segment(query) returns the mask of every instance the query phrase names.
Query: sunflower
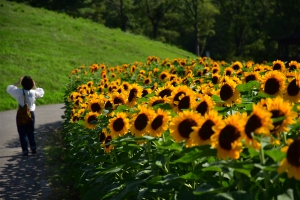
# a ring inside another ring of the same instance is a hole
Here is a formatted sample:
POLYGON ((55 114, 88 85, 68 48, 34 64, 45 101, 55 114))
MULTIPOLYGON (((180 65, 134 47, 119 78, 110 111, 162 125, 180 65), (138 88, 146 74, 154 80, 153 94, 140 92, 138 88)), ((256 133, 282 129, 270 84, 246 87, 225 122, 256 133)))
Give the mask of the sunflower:
POLYGON ((71 117, 70 121, 73 123, 78 122, 79 121, 81 117, 80 118, 80 114, 76 113, 75 113, 71 115, 71 117))
POLYGON ((159 76, 159 80, 163 82, 167 81, 169 79, 169 75, 171 75, 167 72, 169 71, 164 71, 162 72, 161 72, 159 76))
POLYGON ((125 91, 128 91, 130 87, 130 83, 128 82, 122 82, 121 86, 122 86, 125 91))
POLYGON ((113 138, 120 137, 124 136, 128 132, 130 125, 128 117, 126 113, 122 112, 118 112, 115 117, 114 117, 109 120, 109 124, 108 127, 113 138))
POLYGON ((132 119, 131 120, 131 128, 130 128, 132 135, 138 136, 142 136, 146 134, 148 131, 147 126, 150 121, 152 121, 155 115, 155 111, 152 109, 146 107, 148 106, 144 105, 138 105, 137 110, 139 110, 139 113, 134 114, 132 119))
POLYGON ((231 76, 232 75, 234 70, 232 69, 234 68, 228 67, 226 69, 225 67, 224 74, 224 75, 229 76, 231 76))
POLYGON ((289 145, 282 148, 281 149, 282 152, 286 153, 286 158, 285 158, 280 162, 280 166, 278 167, 277 172, 280 173, 287 172, 288 174, 288 178, 292 178, 293 176, 296 180, 300 180, 300 137, 299 137, 294 140, 290 139, 287 140, 287 143, 289 145))
POLYGON ((220 79, 220 75, 218 74, 213 74, 212 77, 212 83, 215 85, 219 83, 220 79))
POLYGON ((293 111, 292 112, 293 105, 288 102, 289 101, 284 101, 282 97, 277 96, 277 97, 273 99, 269 98, 266 99, 266 104, 267 108, 272 114, 272 118, 284 117, 286 118, 282 121, 277 122, 273 123, 274 127, 271 131, 271 133, 278 137, 279 133, 282 132, 288 132, 290 128, 288 126, 295 123, 294 118, 298 117, 297 116, 297 113, 293 111))
POLYGON ((203 71, 202 72, 202 76, 206 75, 210 70, 210 68, 208 67, 204 67, 203 71))
POLYGON ((201 117, 199 122, 198 126, 193 128, 193 132, 190 135, 191 140, 188 140, 187 145, 188 147, 193 146, 198 146, 207 144, 211 144, 211 136, 215 133, 212 129, 213 126, 222 124, 223 123, 221 115, 218 115, 218 112, 214 110, 210 110, 209 112, 205 113, 204 117, 201 117))
POLYGON ((200 90, 203 95, 205 95, 205 94, 209 96, 211 96, 217 94, 217 91, 215 91, 214 87, 213 87, 209 84, 202 84, 201 89, 202 90, 200 90))
POLYGON ((169 98, 169 102, 171 106, 175 107, 178 106, 174 103, 177 101, 177 103, 180 99, 178 98, 183 95, 183 96, 192 95, 193 95, 194 92, 193 91, 190 87, 183 85, 181 86, 179 86, 175 87, 171 94, 171 96, 169 98))
POLYGON ((94 122, 98 120, 97 118, 100 114, 96 112, 89 112, 85 115, 84 119, 86 120, 84 121, 85 127, 86 127, 90 129, 94 129, 96 126, 96 124, 91 122, 94 122))
POLYGON ((141 98, 143 89, 142 88, 142 87, 137 84, 132 84, 130 87, 128 94, 128 98, 127 105, 130 107, 134 107, 137 102, 138 98, 141 98))
POLYGON ((237 90, 236 89, 237 84, 230 78, 226 76, 225 77, 225 82, 224 82, 220 84, 220 88, 218 91, 219 94, 222 101, 224 101, 224 103, 226 106, 230 106, 234 103, 239 103, 240 101, 241 100, 239 91, 237 90))
POLYGON ((104 128, 103 128, 99 135, 99 142, 104 143, 107 135, 108 135, 107 130, 104 128))
POLYGON ((191 92, 191 93, 180 95, 178 101, 174 101, 174 105, 177 105, 173 107, 174 112, 182 111, 184 109, 189 109, 195 107, 196 100, 196 96, 195 96, 194 92, 191 92))
POLYGON ((114 92, 109 95, 110 97, 110 102, 114 103, 113 104, 113 105, 114 110, 117 106, 118 108, 118 105, 125 105, 127 102, 127 95, 126 93, 122 93, 114 92))
POLYGON ((163 103, 167 103, 168 101, 167 97, 165 95, 163 98, 160 96, 152 96, 154 97, 150 97, 148 103, 148 107, 152 107, 158 104, 163 103))
POLYGON ((102 98, 93 98, 89 101, 88 102, 88 108, 91 112, 95 112, 100 113, 103 111, 104 107, 104 103, 102 98))
POLYGON ((297 70, 300 68, 300 64, 296 61, 291 61, 289 64, 289 72, 297 70))
POLYGON ((216 74, 220 72, 220 67, 213 67, 212 70, 212 74, 216 74))
POLYGON ((266 93, 270 95, 280 95, 284 90, 286 77, 280 72, 278 71, 272 71, 268 72, 262 77, 261 82, 261 89, 266 93))
POLYGON ((135 72, 137 67, 135 66, 137 65, 132 65, 130 68, 130 72, 133 73, 135 72))
POLYGON ((212 130, 216 133, 211 136, 211 141, 212 147, 216 148, 218 151, 218 157, 222 159, 226 159, 229 157, 233 159, 238 159, 240 156, 241 151, 242 153, 242 144, 241 140, 243 136, 244 127, 245 123, 246 113, 241 114, 237 112, 233 115, 231 115, 226 118, 223 123, 215 124, 217 125, 212 127, 212 130))
POLYGON ((198 102, 197 102, 193 108, 193 110, 197 111, 199 113, 203 116, 210 110, 214 108, 215 104, 215 103, 210 96, 209 96, 205 94, 203 95, 201 95, 200 99, 202 99, 198 102))
POLYGON ((242 80, 246 83, 248 83, 250 81, 259 81, 260 79, 260 74, 257 72, 245 72, 242 78, 242 80))
POLYGON ((150 88, 146 88, 144 89, 143 89, 142 93, 142 97, 143 97, 153 92, 152 91, 150 88))
POLYGON ((161 137, 164 131, 166 131, 168 128, 168 124, 171 119, 171 116, 170 116, 168 111, 165 111, 159 108, 158 109, 156 112, 156 114, 153 118, 153 120, 148 123, 148 128, 147 128, 149 131, 149 135, 153 136, 154 137, 161 137))
POLYGON ((277 60, 273 62, 273 67, 272 68, 273 70, 277 70, 283 72, 285 71, 285 66, 284 62, 280 61, 281 60, 277 60))
POLYGON ((110 135, 106 136, 104 143, 104 144, 100 145, 105 148, 104 149, 105 153, 110 153, 114 147, 112 144, 110 144, 112 140, 112 138, 110 135))
POLYGON ((145 77, 143 81, 144 85, 147 85, 152 83, 152 81, 151 77, 145 77))
POLYGON ((284 95, 284 99, 285 99, 291 102, 298 102, 300 99, 300 73, 298 73, 294 76, 296 77, 291 81, 289 82, 286 88, 286 91, 284 95))
POLYGON ((272 118, 271 120, 272 113, 270 112, 260 105, 255 105, 254 103, 253 108, 253 110, 249 117, 248 116, 247 121, 244 129, 245 137, 245 141, 248 146, 251 146, 256 149, 260 149, 260 144, 256 139, 252 137, 252 133, 256 134, 260 134, 269 135, 270 132, 274 127, 272 123, 272 118))
POLYGON ((170 130, 170 134, 175 141, 178 142, 185 140, 189 140, 190 139, 190 135, 193 131, 193 129, 191 128, 199 126, 200 120, 201 120, 201 116, 200 114, 195 112, 196 111, 190 111, 186 110, 184 111, 179 113, 178 116, 172 118, 169 128, 170 130))
POLYGON ((236 71, 237 71, 243 68, 243 66, 241 62, 237 61, 235 62, 231 65, 231 67, 232 69, 236 71))
POLYGON ((257 64, 253 67, 253 71, 256 72, 260 72, 264 71, 264 69, 262 65, 257 64))

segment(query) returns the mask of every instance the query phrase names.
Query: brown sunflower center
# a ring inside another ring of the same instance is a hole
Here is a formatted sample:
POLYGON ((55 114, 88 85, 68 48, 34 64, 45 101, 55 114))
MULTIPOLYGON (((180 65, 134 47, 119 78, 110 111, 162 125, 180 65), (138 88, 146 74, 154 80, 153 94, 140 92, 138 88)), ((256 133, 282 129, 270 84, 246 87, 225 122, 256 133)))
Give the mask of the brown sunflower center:
POLYGON ((148 120, 149 120, 147 115, 144 113, 140 114, 139 114, 136 119, 134 123, 134 127, 138 130, 141 131, 147 126, 148 120))
POLYGON ((131 102, 132 102, 134 98, 135 98, 137 93, 137 89, 133 88, 134 89, 131 89, 128 97, 128 101, 131 102))
POLYGON ((196 111, 202 115, 203 115, 207 112, 208 108, 208 105, 206 101, 201 102, 198 106, 197 105, 196 111))
POLYGON ((231 67, 235 70, 241 69, 240 68, 240 66, 236 64, 231 67))
POLYGON ((111 136, 107 136, 105 139, 105 148, 107 148, 111 145, 109 144, 112 140, 112 137, 111 136))
POLYGON ((198 71, 197 74, 197 76, 202 76, 202 72, 200 71, 198 71))
POLYGON ((114 131, 118 131, 117 132, 122 130, 123 129, 125 124, 122 118, 117 118, 113 123, 113 127, 114 131))
POLYGON ((165 74, 161 74, 160 78, 162 79, 160 80, 163 80, 168 76, 165 74))
POLYGON ((158 104, 163 103, 164 103, 164 100, 157 100, 152 103, 152 107, 158 104))
POLYGON ((278 80, 275 78, 270 78, 266 81, 264 89, 265 93, 272 95, 274 95, 278 92, 280 88, 280 84, 278 80))
POLYGON ((181 137, 186 138, 188 139, 190 134, 193 130, 192 128, 193 126, 197 126, 197 123, 192 119, 189 118, 185 119, 178 124, 178 131, 181 137))
POLYGON ((165 89, 162 89, 164 90, 160 91, 158 95, 163 98, 165 96, 170 96, 172 91, 170 90, 172 89, 167 89, 169 88, 165 89))
POLYGON ((296 79, 294 79, 288 84, 287 91, 288 95, 291 96, 296 96, 299 92, 300 88, 298 87, 296 83, 296 79))
POLYGON ((227 70, 225 74, 225 75, 230 76, 232 72, 229 70, 227 70))
MULTIPOLYGON (((272 117, 270 118, 276 118, 285 116, 285 114, 280 110, 271 110, 270 112, 272 113, 272 117)), ((277 129, 279 125, 280 126, 283 122, 284 121, 281 121, 273 123, 274 127, 273 131, 274 130, 277 129)))
POLYGON ((89 123, 93 121, 97 121, 97 117, 94 115, 92 115, 88 117, 87 122, 89 123))
POLYGON ((105 109, 110 108, 112 108, 112 103, 109 101, 107 101, 105 105, 105 109))
POLYGON ((233 90, 230 85, 228 85, 227 83, 225 84, 221 87, 220 94, 220 98, 224 101, 228 100, 229 99, 233 96, 233 90))
POLYGON ((236 127, 232 125, 228 124, 221 130, 219 137, 219 144, 222 149, 228 150, 228 151, 232 149, 232 148, 231 144, 240 137, 240 133, 236 127))
POLYGON ((218 69, 213 69, 212 73, 214 74, 218 72, 218 69))
POLYGON ((255 114, 253 114, 248 120, 245 127, 245 132, 248 138, 252 139, 252 137, 251 133, 255 131, 256 129, 261 127, 262 125, 261 118, 259 117, 255 114))
POLYGON ((114 104, 124 104, 124 103, 123 99, 119 98, 120 97, 115 97, 114 100, 114 104))
POLYGON ((101 142, 105 141, 106 137, 104 132, 102 131, 99 136, 99 141, 101 142))
POLYGON ((74 117, 73 115, 72 121, 75 122, 80 120, 80 119, 76 114, 74 117))
POLYGON ((178 92, 174 97, 174 98, 173 102, 178 101, 179 101, 179 97, 183 94, 185 95, 187 93, 183 92, 178 92))
POLYGON ((146 96, 148 94, 148 90, 144 89, 143 89, 142 93, 142 97, 146 96))
POLYGON ((212 82, 213 84, 217 84, 218 82, 218 77, 217 76, 213 76, 212 78, 212 82))
POLYGON ((210 137, 214 134, 214 130, 213 132, 212 127, 216 124, 211 120, 209 119, 205 121, 200 129, 199 129, 198 133, 199 137, 203 140, 207 140, 211 138, 210 137))
POLYGON ((91 104, 91 110, 94 112, 99 112, 101 109, 100 105, 98 103, 95 103, 91 104))
POLYGON ((151 128, 154 130, 157 130, 160 126, 161 128, 161 126, 163 123, 163 117, 165 116, 161 115, 159 115, 156 117, 155 118, 152 122, 151 124, 151 128))
POLYGON ((290 72, 296 70, 298 68, 294 65, 291 65, 289 68, 289 70, 290 72))
POLYGON ((147 84, 151 83, 150 82, 149 78, 148 80, 147 78, 144 83, 147 84))
POLYGON ((250 80, 251 81, 256 80, 256 76, 252 74, 247 76, 246 76, 245 80, 247 84, 250 80))
POLYGON ((123 86, 124 90, 128 90, 128 88, 129 88, 127 84, 124 84, 123 86))
POLYGON ((188 109, 190 106, 190 96, 185 96, 179 101, 178 108, 179 110, 186 109, 188 109))
POLYGON ((203 75, 205 75, 208 71, 209 70, 205 69, 203 71, 203 75))
POLYGON ((286 157, 287 157, 287 161, 292 165, 296 167, 299 167, 300 165, 300 139, 298 136, 297 140, 296 138, 293 143, 289 146, 286 157))
POLYGON ((273 70, 281 70, 282 66, 278 63, 277 63, 273 66, 273 70))

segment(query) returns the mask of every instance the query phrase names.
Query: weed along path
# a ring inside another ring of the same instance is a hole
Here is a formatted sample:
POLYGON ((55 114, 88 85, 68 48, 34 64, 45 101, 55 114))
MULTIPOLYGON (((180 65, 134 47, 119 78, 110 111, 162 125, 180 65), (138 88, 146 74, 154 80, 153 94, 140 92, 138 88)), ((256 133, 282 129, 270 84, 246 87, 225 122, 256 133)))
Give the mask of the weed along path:
POLYGON ((46 180, 45 157, 43 150, 43 143, 47 134, 51 134, 55 130, 61 127, 62 120, 61 116, 64 114, 63 104, 55 104, 53 105, 38 106, 35 111, 36 121, 35 128, 35 132, 37 147, 37 155, 32 155, 30 150, 29 156, 22 156, 22 154, 15 120, 16 110, 12 110, 0 112, 0 199, 8 200, 13 199, 31 200, 36 199, 45 199, 52 193, 46 180))

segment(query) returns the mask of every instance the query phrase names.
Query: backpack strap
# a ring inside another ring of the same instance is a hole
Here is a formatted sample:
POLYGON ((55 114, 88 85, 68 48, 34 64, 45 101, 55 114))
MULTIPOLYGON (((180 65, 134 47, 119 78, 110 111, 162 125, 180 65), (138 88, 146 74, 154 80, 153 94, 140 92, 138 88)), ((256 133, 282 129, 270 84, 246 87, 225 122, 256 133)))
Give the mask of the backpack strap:
POLYGON ((25 105, 26 104, 27 104, 25 93, 23 88, 22 91, 23 89, 24 102, 24 107, 25 105))

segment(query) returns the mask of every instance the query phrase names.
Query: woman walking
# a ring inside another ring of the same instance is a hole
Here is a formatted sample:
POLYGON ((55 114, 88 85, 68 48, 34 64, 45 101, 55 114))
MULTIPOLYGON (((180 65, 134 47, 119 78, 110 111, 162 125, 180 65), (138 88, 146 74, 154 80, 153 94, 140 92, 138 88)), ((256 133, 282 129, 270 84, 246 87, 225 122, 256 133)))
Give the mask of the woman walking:
POLYGON ((17 125, 17 129, 19 134, 19 138, 22 150, 23 157, 24 156, 28 156, 28 140, 32 154, 36 154, 36 145, 34 132, 35 118, 34 112, 36 107, 35 103, 35 99, 43 97, 45 91, 41 88, 37 88, 34 80, 29 76, 24 76, 23 78, 19 78, 21 79, 16 83, 7 87, 7 91, 12 97, 16 99, 19 105, 23 107, 26 101, 31 114, 32 121, 26 124, 18 125, 18 122, 17 125), (20 84, 22 85, 23 89, 16 87, 20 84))

